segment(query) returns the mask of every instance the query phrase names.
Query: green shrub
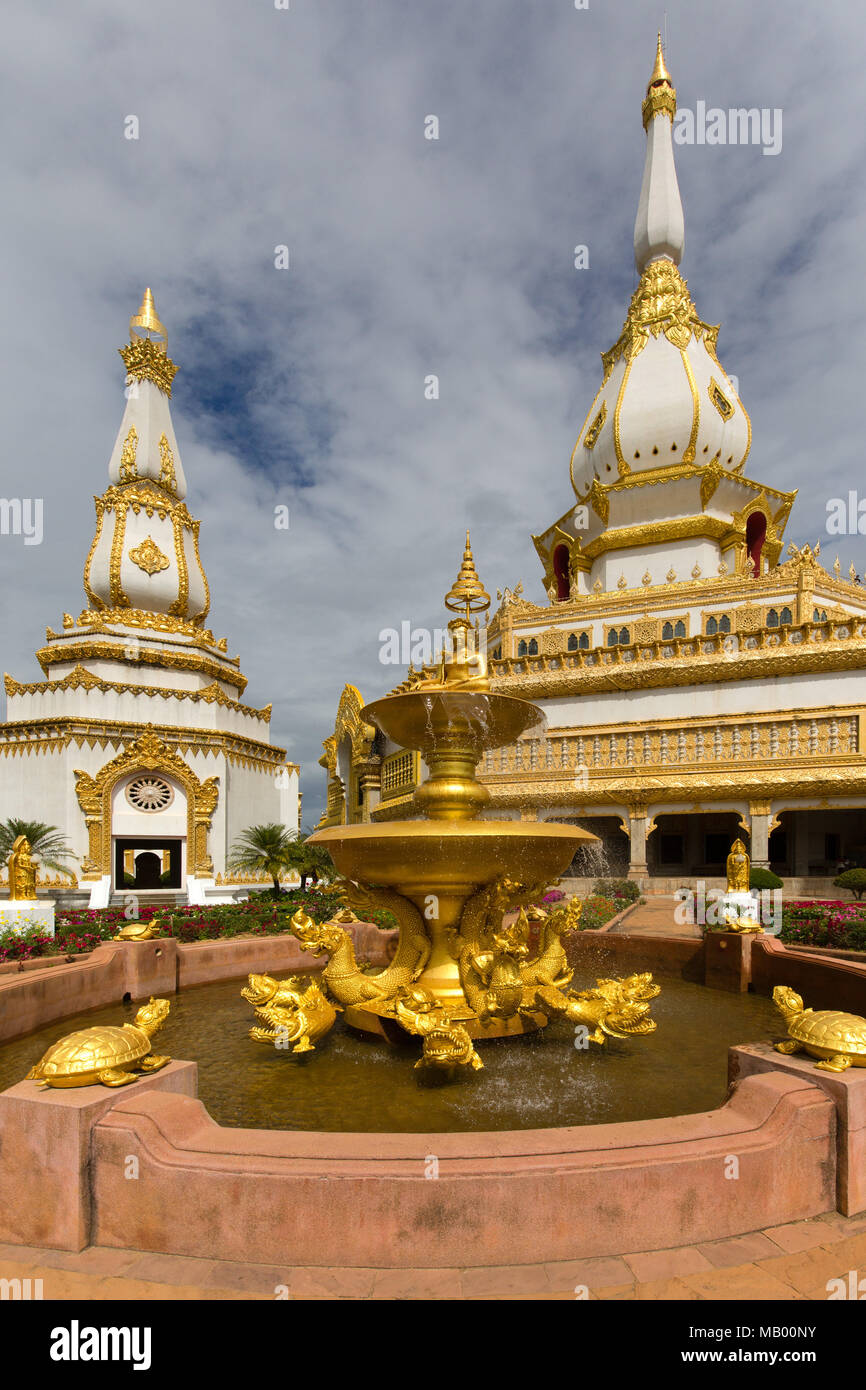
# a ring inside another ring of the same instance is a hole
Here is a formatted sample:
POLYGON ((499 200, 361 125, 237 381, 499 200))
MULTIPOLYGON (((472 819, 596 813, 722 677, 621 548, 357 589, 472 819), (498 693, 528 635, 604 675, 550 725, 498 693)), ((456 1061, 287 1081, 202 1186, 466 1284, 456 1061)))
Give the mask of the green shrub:
POLYGON ((636 902, 640 895, 639 885, 628 879, 612 879, 608 880, 600 879, 594 883, 593 890, 594 895, 610 898, 617 900, 623 900, 628 904, 636 902))
POLYGON ((769 869, 753 867, 750 870, 749 885, 750 889, 765 890, 781 889, 783 885, 783 880, 769 869))
POLYGON ((843 872, 833 880, 834 886, 849 890, 861 901, 866 891, 866 868, 854 868, 843 872))

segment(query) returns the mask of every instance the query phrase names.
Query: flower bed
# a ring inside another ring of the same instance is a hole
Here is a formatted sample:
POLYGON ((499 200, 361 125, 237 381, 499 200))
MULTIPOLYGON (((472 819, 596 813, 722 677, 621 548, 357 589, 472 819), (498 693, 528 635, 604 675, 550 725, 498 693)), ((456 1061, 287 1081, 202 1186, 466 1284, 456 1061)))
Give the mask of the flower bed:
POLYGON ((596 930, 608 922, 627 905, 612 898, 599 895, 594 895, 584 900, 579 923, 580 930, 596 930))
POLYGON ((866 950, 866 903, 846 901, 832 901, 824 902, 796 901, 783 905, 783 924, 779 939, 790 946, 803 945, 854 950, 866 950))
MULTIPOLYGON (((161 935, 172 936, 183 942, 226 939, 242 935, 263 936, 290 932, 290 916, 300 908, 316 921, 326 921, 335 911, 335 896, 313 890, 285 892, 277 901, 268 893, 257 894, 246 902, 205 906, 154 907, 142 906, 134 920, 153 923, 161 935)), ((53 938, 37 930, 19 934, 11 932, 0 933, 0 962, 50 955, 72 955, 91 951, 102 942, 112 939, 129 920, 122 907, 60 911, 56 918, 56 934, 53 938)), ((398 924, 391 912, 377 909, 368 915, 375 924, 386 931, 398 924)))

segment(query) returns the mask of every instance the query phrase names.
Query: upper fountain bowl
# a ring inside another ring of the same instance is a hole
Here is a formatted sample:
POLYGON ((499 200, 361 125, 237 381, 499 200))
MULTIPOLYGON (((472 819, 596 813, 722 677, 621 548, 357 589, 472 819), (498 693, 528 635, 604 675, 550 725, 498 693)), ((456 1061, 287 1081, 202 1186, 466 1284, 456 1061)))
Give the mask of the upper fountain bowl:
POLYGON ((468 747, 478 757, 482 752, 513 743, 522 733, 544 722, 544 715, 538 707, 523 699, 480 691, 428 686, 417 691, 386 696, 365 706, 360 718, 377 727, 398 746, 419 750, 425 755, 446 747, 468 747))

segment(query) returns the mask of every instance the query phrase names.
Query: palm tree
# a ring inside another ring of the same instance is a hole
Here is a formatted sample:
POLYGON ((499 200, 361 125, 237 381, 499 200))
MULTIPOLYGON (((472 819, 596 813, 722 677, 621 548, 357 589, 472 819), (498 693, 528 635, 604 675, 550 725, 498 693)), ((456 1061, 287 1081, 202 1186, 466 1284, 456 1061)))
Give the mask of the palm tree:
POLYGON ((252 872, 266 872, 272 877, 275 897, 280 894, 279 871, 293 867, 292 855, 297 837, 295 832, 278 823, 249 826, 235 842, 229 856, 229 867, 252 872))
POLYGON ((6 864, 15 841, 20 836, 24 836, 30 844, 32 854, 42 867, 74 878, 74 873, 61 861, 78 858, 69 847, 65 838, 57 828, 40 822, 33 822, 14 817, 0 823, 0 863, 6 864))
POLYGON ((309 837, 313 833, 309 828, 305 828, 298 833, 293 842, 290 853, 291 864, 300 877, 302 891, 306 886, 307 877, 315 884, 321 879, 330 880, 334 877, 335 869, 331 856, 323 846, 309 843, 309 837))

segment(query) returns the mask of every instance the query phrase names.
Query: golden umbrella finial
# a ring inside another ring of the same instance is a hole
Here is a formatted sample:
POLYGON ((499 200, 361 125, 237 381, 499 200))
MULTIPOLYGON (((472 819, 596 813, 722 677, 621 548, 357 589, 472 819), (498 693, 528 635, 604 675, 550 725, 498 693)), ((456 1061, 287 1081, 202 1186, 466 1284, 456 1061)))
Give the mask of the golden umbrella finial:
POLYGON ((651 120, 660 113, 666 114, 672 123, 676 114, 676 92, 665 63, 660 31, 658 37, 655 64, 647 88, 647 93, 642 106, 643 125, 647 130, 651 120))
POLYGON ((445 597, 444 601, 446 608, 453 612, 464 612, 465 620, 468 626, 471 614, 485 612, 489 609, 491 601, 477 573, 471 547, 469 529, 466 531, 466 543, 461 566, 456 581, 445 597))
POLYGON ((130 318, 130 337, 136 336, 140 337, 147 333, 155 334, 161 341, 166 341, 166 332, 164 326, 157 316, 151 289, 147 287, 137 314, 130 318))

